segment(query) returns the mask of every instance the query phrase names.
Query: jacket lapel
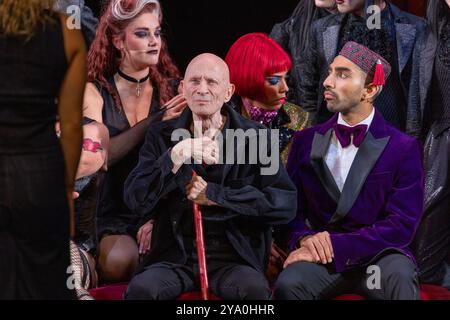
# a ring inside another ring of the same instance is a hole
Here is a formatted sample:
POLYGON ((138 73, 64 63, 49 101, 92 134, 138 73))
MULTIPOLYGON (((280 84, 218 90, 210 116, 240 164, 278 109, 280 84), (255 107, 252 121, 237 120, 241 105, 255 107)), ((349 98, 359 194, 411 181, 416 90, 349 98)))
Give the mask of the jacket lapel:
POLYGON ((425 47, 422 54, 422 59, 420 59, 419 79, 420 79, 419 85, 420 87, 421 112, 423 117, 423 114, 427 99, 427 95, 431 83, 434 66, 434 61, 437 48, 437 39, 431 32, 427 38, 425 47))
POLYGON ((330 221, 330 225, 344 218, 352 208, 364 184, 366 179, 384 150, 389 140, 389 137, 385 137, 380 139, 375 139, 372 134, 368 132, 357 153, 344 185, 342 193, 336 211, 330 221))
POLYGON ((389 141, 390 137, 383 134, 379 135, 380 131, 384 133, 384 121, 377 110, 376 113, 369 131, 368 131, 364 140, 358 150, 344 185, 342 193, 339 199, 337 208, 329 223, 333 224, 344 218, 352 208, 355 202, 358 197, 367 177, 372 170, 385 148, 389 141), (375 138, 379 136, 381 138, 375 138))
POLYGON ((330 121, 325 124, 325 132, 316 132, 313 139, 311 153, 310 158, 310 162, 320 180, 322 185, 333 200, 337 203, 339 202, 340 192, 335 180, 330 171, 325 161, 325 157, 329 146, 333 131, 329 123, 333 123, 337 120, 335 115, 330 121))
POLYGON ((416 37, 416 28, 413 24, 407 23, 408 21, 403 12, 393 4, 389 4, 389 6, 393 15, 395 23, 396 40, 398 55, 398 59, 399 73, 401 74, 407 63, 413 51, 416 37))
POLYGON ((325 57, 328 65, 332 63, 333 59, 337 56, 337 49, 339 41, 339 34, 341 27, 341 22, 345 14, 336 14, 336 24, 328 27, 323 33, 323 45, 325 57))
POLYGON ((409 22, 409 21, 401 10, 393 4, 389 3, 389 7, 393 16, 395 23, 396 41, 398 56, 398 60, 399 74, 401 74, 407 63, 413 51, 416 37, 416 28, 413 24, 405 23, 403 22, 409 22))
POLYGON ((416 35, 416 30, 414 26, 409 24, 395 23, 398 55, 399 72, 401 73, 406 65, 412 53, 414 46, 416 35))

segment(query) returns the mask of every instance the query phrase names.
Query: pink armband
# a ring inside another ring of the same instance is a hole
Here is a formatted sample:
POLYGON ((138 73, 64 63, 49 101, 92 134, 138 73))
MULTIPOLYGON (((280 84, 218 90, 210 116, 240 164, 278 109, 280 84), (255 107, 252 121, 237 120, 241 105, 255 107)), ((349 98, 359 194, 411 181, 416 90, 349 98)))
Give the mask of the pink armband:
POLYGON ((102 151, 104 149, 100 146, 102 145, 98 142, 94 142, 91 138, 87 138, 83 140, 83 147, 82 145, 83 150, 88 151, 95 153, 98 151, 102 151))

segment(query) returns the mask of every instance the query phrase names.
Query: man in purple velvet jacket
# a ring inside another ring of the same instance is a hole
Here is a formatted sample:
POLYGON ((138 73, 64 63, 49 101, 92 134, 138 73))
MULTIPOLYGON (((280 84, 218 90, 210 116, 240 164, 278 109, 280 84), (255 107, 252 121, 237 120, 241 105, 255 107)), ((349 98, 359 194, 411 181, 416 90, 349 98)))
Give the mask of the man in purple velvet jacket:
POLYGON ((332 119, 321 125, 296 133, 288 161, 288 171, 298 190, 298 212, 293 224, 292 251, 285 263, 285 267, 276 284, 275 296, 279 299, 326 299, 350 291, 357 292, 374 299, 419 299, 419 290, 414 259, 408 247, 412 240, 423 210, 423 171, 420 147, 417 141, 389 125, 373 106, 373 102, 379 94, 390 71, 390 64, 379 55, 354 42, 348 42, 329 67, 329 74, 324 83, 328 110, 337 113, 332 119))

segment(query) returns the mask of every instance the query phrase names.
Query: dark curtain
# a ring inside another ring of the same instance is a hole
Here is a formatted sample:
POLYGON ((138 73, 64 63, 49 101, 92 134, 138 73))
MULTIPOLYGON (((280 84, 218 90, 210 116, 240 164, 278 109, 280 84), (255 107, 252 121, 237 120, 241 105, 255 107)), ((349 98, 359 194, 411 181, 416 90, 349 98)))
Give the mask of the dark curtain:
POLYGON ((391 0, 391 2, 398 6, 400 8, 405 11, 407 11, 413 14, 424 17, 426 12, 426 10, 427 0, 391 0))

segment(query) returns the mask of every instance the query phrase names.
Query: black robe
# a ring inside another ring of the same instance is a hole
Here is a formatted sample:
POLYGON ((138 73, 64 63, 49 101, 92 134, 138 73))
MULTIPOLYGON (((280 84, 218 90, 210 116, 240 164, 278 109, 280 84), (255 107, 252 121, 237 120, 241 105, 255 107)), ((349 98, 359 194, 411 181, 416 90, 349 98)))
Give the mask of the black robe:
MULTIPOLYGON (((256 164, 250 164, 247 156, 245 164, 217 164, 223 168, 221 183, 208 183, 206 197, 222 206, 215 214, 211 210, 202 217, 207 221, 219 221, 224 223, 226 236, 234 249, 243 260, 258 271, 263 272, 267 265, 272 239, 272 225, 288 223, 294 217, 296 210, 296 190, 280 160, 275 175, 261 175, 261 169, 268 166, 262 164, 259 158, 256 164)), ((187 107, 180 118, 160 123, 149 130, 141 151, 138 165, 131 173, 125 183, 125 201, 129 208, 137 214, 155 220, 152 237, 152 247, 143 264, 143 266, 160 262, 170 262, 184 265, 188 259, 183 243, 182 229, 179 225, 186 208, 193 205, 186 199, 185 186, 192 178, 192 166, 184 164, 176 174, 172 173, 173 164, 170 155, 171 148, 177 143, 171 141, 172 132, 178 128, 188 128, 192 120, 192 113, 187 107)), ((230 129, 254 129, 259 136, 259 129, 267 129, 258 123, 245 119, 225 104, 222 110, 228 115, 230 129)), ((248 156, 249 146, 248 140, 245 144, 245 151, 248 156)), ((265 146, 270 150, 270 139, 265 146)), ((234 144, 236 155, 238 143, 234 144)))

